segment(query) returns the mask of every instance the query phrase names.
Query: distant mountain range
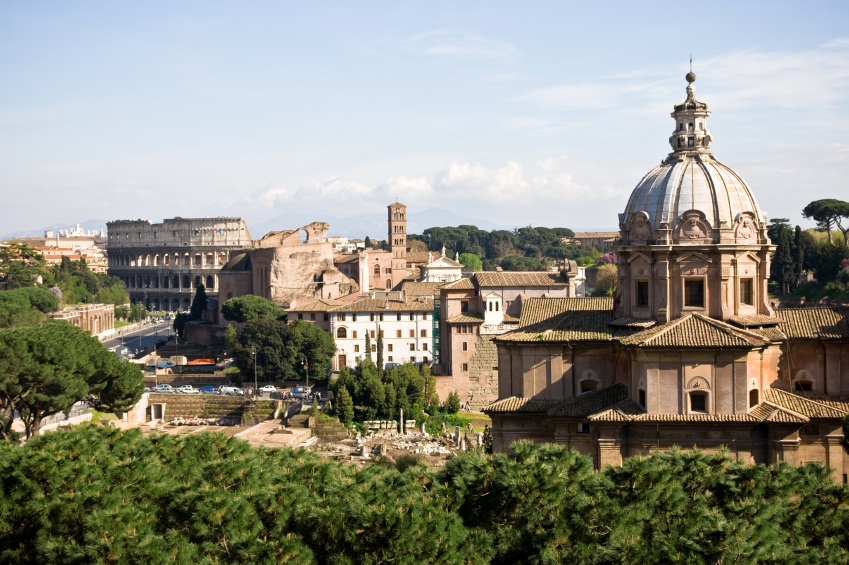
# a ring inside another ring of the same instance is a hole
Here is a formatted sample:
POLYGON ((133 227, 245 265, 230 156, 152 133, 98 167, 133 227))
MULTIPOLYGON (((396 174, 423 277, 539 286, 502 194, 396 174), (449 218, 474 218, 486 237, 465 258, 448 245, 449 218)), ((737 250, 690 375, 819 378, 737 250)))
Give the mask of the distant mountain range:
MULTIPOLYGON (((388 237, 387 214, 383 213, 363 214, 341 218, 329 216, 319 217, 305 213, 295 213, 288 215, 279 215, 263 221, 253 222, 246 219, 252 238, 259 239, 268 232, 295 229, 313 222, 322 221, 330 224, 329 235, 363 240, 366 236, 380 241, 388 237)), ((433 227, 454 227, 462 225, 472 225, 484 231, 509 230, 522 226, 506 225, 478 218, 474 218, 441 209, 432 208, 426 210, 409 213, 407 231, 412 234, 421 234, 425 229, 433 227)), ((59 224, 38 229, 6 233, 0 236, 0 241, 21 237, 42 237, 45 231, 51 230, 76 228, 77 224, 59 224)), ((86 231, 106 229, 107 220, 91 219, 79 223, 80 227, 86 231)), ((566 227, 576 231, 616 231, 608 227, 597 228, 567 226, 534 226, 538 227, 566 227)))

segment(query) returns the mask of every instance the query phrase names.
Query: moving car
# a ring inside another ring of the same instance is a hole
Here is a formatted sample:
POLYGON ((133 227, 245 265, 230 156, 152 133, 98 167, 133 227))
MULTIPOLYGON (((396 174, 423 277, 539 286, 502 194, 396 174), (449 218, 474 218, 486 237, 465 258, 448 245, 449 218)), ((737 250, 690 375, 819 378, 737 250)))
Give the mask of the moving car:
POLYGON ((217 391, 214 385, 205 385, 200 387, 199 386, 198 391, 201 393, 217 393, 217 391))
POLYGON ((161 360, 157 362, 157 368, 160 369, 164 369, 176 367, 176 364, 170 361, 166 360, 161 360))
POLYGON ((155 386, 153 390, 153 392, 158 393, 173 393, 174 391, 173 387, 169 384, 160 384, 156 386, 155 386))
POLYGON ((272 393, 276 392, 276 387, 275 387, 271 385, 266 385, 262 387, 258 390, 262 393, 272 393))
POLYGON ((177 393, 190 394, 198 394, 201 392, 196 389, 191 385, 180 385, 176 390, 177 393))

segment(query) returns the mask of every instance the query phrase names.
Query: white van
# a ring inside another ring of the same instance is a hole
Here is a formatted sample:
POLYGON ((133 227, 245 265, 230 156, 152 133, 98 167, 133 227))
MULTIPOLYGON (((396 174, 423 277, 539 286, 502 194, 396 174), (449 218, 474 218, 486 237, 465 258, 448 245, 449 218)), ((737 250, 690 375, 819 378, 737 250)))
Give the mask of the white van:
POLYGON ((218 386, 218 395, 243 395, 244 391, 237 387, 230 386, 224 385, 218 386))

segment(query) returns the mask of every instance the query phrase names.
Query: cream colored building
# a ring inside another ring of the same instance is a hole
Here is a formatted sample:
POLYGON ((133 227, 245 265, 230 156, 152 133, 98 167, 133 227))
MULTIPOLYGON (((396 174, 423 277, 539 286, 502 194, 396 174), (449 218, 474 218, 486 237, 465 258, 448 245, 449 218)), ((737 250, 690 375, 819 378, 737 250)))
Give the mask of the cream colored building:
POLYGON ((694 73, 687 74, 686 100, 673 108, 674 130, 669 140, 673 151, 638 183, 619 218, 620 228, 617 244, 619 285, 615 298, 534 298, 524 303, 517 330, 497 337, 499 400, 485 409, 493 419, 493 448, 504 451, 513 439, 527 438, 572 446, 591 456, 597 467, 621 463, 623 458, 677 446, 715 451, 724 448, 743 461, 758 463, 785 461, 796 464, 814 461, 830 465, 838 482, 848 482, 849 458, 842 448, 841 419, 849 410, 849 307, 822 307, 773 310, 766 292, 773 246, 766 234, 766 217, 741 175, 717 160, 710 150, 712 139, 707 126, 708 106, 695 98, 694 73))

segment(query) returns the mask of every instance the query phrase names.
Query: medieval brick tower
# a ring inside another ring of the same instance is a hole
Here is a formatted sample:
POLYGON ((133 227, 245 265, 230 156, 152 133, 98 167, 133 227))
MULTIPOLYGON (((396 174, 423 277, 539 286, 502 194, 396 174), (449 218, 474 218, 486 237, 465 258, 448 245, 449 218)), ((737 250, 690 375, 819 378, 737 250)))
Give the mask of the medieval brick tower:
POLYGON ((388 229, 389 227, 388 239, 391 249, 391 273, 386 276, 391 279, 393 288, 401 282, 407 275, 406 232, 407 234, 406 206, 398 202, 396 202, 388 206, 388 229))

